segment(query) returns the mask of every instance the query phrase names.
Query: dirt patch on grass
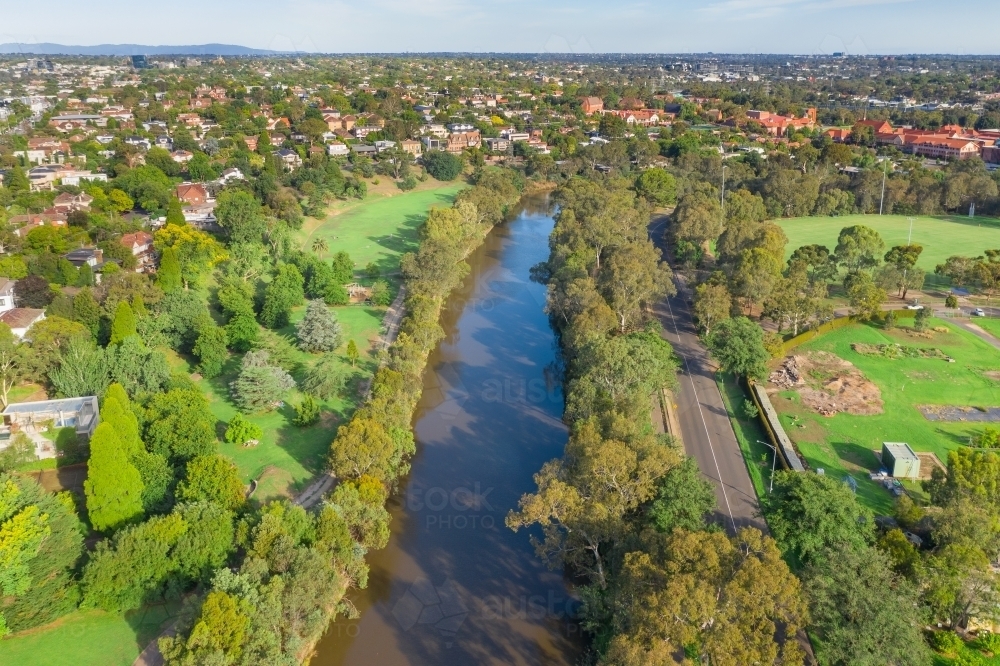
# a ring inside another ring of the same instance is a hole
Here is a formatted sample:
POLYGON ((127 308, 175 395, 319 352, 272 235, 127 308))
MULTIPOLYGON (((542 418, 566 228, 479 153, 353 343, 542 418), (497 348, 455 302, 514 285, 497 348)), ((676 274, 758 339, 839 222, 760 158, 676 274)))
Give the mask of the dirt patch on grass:
POLYGON ((1000 422, 1000 407, 959 406, 945 405, 918 405, 917 408, 928 421, 982 422, 1000 422))
POLYGON ((799 394, 802 404, 817 413, 829 417, 841 412, 856 415, 871 415, 883 413, 884 405, 879 388, 864 376, 862 372, 851 363, 831 353, 822 351, 813 351, 787 357, 770 376, 769 380, 773 388, 782 390, 793 389, 799 394))
POLYGON ((984 371, 983 375, 987 378, 994 381, 1000 381, 1000 370, 990 370, 988 371, 984 371))

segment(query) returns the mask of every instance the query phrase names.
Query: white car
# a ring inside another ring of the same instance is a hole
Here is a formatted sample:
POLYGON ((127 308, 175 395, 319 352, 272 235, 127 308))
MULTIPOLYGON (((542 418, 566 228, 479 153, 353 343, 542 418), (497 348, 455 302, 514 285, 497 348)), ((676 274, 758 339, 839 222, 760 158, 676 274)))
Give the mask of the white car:
POLYGON ((972 316, 977 317, 985 317, 986 315, 983 309, 981 308, 977 308, 972 311, 972 316))
POLYGON ((921 310, 925 309, 923 305, 917 304, 911 304, 904 306, 909 310, 921 310))

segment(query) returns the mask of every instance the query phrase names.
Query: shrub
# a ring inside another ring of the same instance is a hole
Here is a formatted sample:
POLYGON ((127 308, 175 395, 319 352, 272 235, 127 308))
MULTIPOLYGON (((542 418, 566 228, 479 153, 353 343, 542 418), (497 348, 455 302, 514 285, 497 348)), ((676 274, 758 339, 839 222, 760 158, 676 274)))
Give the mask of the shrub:
POLYGON ((319 405, 311 395, 305 394, 300 404, 295 407, 296 415, 292 422, 296 425, 302 427, 310 426, 318 422, 320 414, 320 409, 319 405))
POLYGON ((759 410, 755 403, 748 399, 744 399, 743 408, 745 416, 749 419, 756 419, 759 415, 759 410))
POLYGON ((431 176, 440 181, 449 181, 453 180, 461 173, 463 165, 461 157, 442 151, 432 151, 427 153, 423 157, 423 161, 425 169, 431 176))
POLYGON ((945 654, 956 654, 961 650, 964 645, 964 641, 955 632, 943 630, 934 632, 931 637, 931 643, 933 648, 940 653, 945 654))
POLYGON ((956 296, 952 295, 948 295, 945 300, 945 306, 948 308, 954 309, 958 307, 958 301, 956 296))
POLYGON ((984 631, 980 633, 975 642, 975 647, 981 651, 995 654, 1000 654, 1000 634, 996 634, 989 631, 984 631))
POLYGON ((411 174, 409 174, 401 181, 397 182, 397 186, 400 190, 407 191, 414 189, 418 183, 417 179, 411 174))
POLYGON ((228 443, 241 445, 251 440, 259 440, 262 436, 263 432, 260 426, 251 422, 241 414, 236 414, 229 423, 225 433, 225 439, 228 443))

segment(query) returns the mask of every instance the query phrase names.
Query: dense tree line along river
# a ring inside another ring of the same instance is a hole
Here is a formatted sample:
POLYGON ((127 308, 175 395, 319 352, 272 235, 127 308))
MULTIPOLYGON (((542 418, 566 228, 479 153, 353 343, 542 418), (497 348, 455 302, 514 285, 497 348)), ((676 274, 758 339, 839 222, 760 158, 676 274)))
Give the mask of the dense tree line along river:
POLYGON ((577 604, 559 571, 548 571, 537 559, 524 529, 516 534, 505 527, 504 518, 523 493, 534 490, 533 475, 547 460, 561 456, 568 434, 560 419, 564 402, 554 367, 559 350, 545 313, 545 286, 529 282, 529 268, 548 257, 548 237, 554 224, 545 196, 526 197, 516 218, 495 228, 482 246, 469 257, 471 273, 445 306, 441 322, 446 336, 428 362, 422 399, 413 418, 417 448, 411 471, 390 503, 392 536, 386 549, 369 555, 371 570, 368 589, 348 595, 361 613, 359 620, 332 623, 317 649, 311 666, 429 664, 572 664, 581 644, 578 627, 571 619, 577 604))

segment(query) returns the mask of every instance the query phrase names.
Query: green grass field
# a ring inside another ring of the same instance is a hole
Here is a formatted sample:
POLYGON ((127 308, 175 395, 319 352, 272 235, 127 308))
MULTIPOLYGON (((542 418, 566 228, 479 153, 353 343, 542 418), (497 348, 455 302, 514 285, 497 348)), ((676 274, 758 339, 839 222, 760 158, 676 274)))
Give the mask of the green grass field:
POLYGON ((463 182, 435 183, 429 188, 370 199, 336 208, 323 222, 308 223, 298 235, 303 247, 310 247, 315 238, 325 238, 329 247, 328 257, 339 251, 347 251, 359 271, 372 262, 376 262, 384 275, 398 271, 398 261, 401 254, 416 249, 419 228, 431 206, 450 206, 457 192, 467 186, 463 182))
POLYGON ((147 607, 121 617, 97 610, 77 611, 61 618, 54 623, 0 641, 0 664, 42 666, 130 666, 144 647, 160 633, 164 624, 176 615, 180 607, 178 602, 147 607))
MULTIPOLYGON (((875 453, 884 441, 907 442, 917 452, 934 452, 943 464, 947 464, 947 452, 967 443, 970 436, 981 431, 985 424, 928 421, 917 409, 916 405, 1000 406, 1000 382, 983 375, 987 371, 1000 371, 1000 352, 976 337, 943 321, 932 319, 932 326, 947 326, 949 333, 935 333, 932 339, 912 336, 907 328, 888 331, 870 325, 853 325, 828 333, 797 348, 796 353, 814 350, 829 351, 852 363, 880 388, 885 407, 881 415, 859 416, 840 413, 831 418, 823 417, 801 404, 796 393, 784 391, 772 397, 786 431, 810 465, 838 478, 851 474, 859 481, 858 495, 862 501, 877 511, 888 512, 893 501, 889 493, 868 479, 867 473, 880 467, 875 453), (893 342, 918 347, 936 347, 955 359, 955 363, 923 358, 893 360, 864 356, 851 349, 851 343, 881 344, 893 342)), ((907 483, 907 489, 920 494, 919 483, 907 483)))
MULTIPOLYGON (((1000 219, 980 217, 974 219, 958 216, 913 216, 912 242, 921 244, 924 249, 917 265, 931 273, 936 265, 955 255, 978 256, 988 249, 1000 248, 1000 219)), ((787 250, 788 256, 801 245, 816 244, 824 245, 832 252, 836 246, 838 236, 842 228, 855 225, 869 226, 879 232, 885 242, 887 249, 893 246, 906 244, 909 231, 909 217, 902 215, 853 215, 837 217, 805 217, 774 220, 782 227, 789 239, 787 250)))

